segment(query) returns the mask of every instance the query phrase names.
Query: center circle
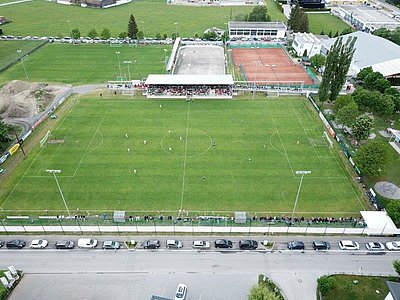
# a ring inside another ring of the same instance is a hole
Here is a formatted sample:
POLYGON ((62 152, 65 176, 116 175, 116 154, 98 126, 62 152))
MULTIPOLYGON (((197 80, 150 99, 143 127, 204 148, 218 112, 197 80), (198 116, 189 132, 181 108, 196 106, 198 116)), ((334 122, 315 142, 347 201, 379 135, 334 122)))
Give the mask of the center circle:
POLYGON ((161 147, 167 154, 176 156, 181 157, 194 157, 199 156, 205 153, 210 150, 213 145, 213 141, 211 137, 205 132, 201 130, 195 129, 179 129, 167 133, 161 140, 161 147))

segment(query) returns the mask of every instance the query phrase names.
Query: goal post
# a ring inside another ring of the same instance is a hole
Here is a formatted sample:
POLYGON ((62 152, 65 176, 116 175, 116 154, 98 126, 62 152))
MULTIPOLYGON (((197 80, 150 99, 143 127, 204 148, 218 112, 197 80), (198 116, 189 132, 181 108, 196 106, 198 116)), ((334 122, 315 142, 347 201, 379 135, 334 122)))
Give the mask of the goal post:
POLYGON ((49 131, 51 130, 47 131, 46 135, 40 140, 40 147, 43 148, 46 143, 48 139, 51 135, 51 131, 49 131))
POLYGON ((322 138, 328 142, 329 146, 329 148, 333 148, 333 142, 328 135, 326 131, 324 131, 322 137, 322 138))

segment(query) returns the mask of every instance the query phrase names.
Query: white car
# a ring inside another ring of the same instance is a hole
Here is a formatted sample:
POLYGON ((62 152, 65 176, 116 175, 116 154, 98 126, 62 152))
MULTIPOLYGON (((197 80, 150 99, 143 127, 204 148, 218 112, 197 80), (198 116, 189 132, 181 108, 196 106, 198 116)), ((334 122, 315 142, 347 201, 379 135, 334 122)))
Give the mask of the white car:
POLYGON ((341 240, 339 243, 339 245, 340 249, 345 250, 359 250, 359 244, 356 242, 348 240, 341 240))
POLYGON ((193 248, 198 249, 209 249, 210 247, 210 243, 208 241, 196 240, 198 241, 193 241, 193 248))
POLYGON ((400 241, 392 241, 394 242, 390 242, 386 243, 386 246, 388 250, 393 251, 399 251, 400 249, 400 241))
POLYGON ((187 293, 187 289, 186 285, 182 284, 179 284, 176 291, 175 298, 173 299, 178 300, 185 300, 186 298, 187 293))
POLYGON ((86 238, 82 238, 78 240, 78 247, 81 248, 94 248, 96 247, 98 243, 96 239, 86 238))
POLYGON ((366 244, 366 249, 370 251, 384 251, 385 249, 384 245, 382 243, 378 242, 370 242, 366 244))
POLYGON ((166 247, 170 249, 179 249, 183 247, 182 242, 179 240, 167 240, 166 243, 166 247))
POLYGON ((30 248, 37 249, 41 249, 47 247, 48 243, 48 241, 46 240, 39 239, 35 240, 32 240, 29 246, 30 248))

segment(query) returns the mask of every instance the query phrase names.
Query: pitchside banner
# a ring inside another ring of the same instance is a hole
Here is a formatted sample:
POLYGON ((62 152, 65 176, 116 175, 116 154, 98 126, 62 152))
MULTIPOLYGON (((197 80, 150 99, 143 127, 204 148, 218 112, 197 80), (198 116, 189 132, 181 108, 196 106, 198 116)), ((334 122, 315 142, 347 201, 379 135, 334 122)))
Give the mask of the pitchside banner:
POLYGON ((0 164, 4 163, 6 160, 10 155, 8 152, 6 154, 0 157, 0 164))
POLYGON ((20 145, 18 142, 17 144, 13 145, 8 151, 9 154, 12 155, 19 149, 20 145))

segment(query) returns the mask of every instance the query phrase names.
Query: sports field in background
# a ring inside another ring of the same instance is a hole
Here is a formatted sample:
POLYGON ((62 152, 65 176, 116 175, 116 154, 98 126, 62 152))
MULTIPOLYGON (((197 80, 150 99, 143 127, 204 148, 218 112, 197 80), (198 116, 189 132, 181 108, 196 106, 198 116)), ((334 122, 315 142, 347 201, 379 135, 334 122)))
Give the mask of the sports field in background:
MULTIPOLYGON (((121 68, 121 72, 128 80, 130 70, 131 79, 141 79, 152 73, 165 73, 165 55, 170 53, 171 46, 167 45, 150 45, 133 47, 126 45, 119 47, 114 47, 104 44, 81 44, 77 45, 52 43, 44 46, 30 55, 28 59, 24 62, 30 81, 56 82, 77 84, 92 83, 104 83, 110 80, 116 80, 119 75, 118 52, 121 68), (124 61, 132 61, 128 68, 128 64, 124 64, 124 61), (169 51, 166 54, 164 50, 165 48, 169 51)), ((0 73, 0 85, 14 79, 25 80, 25 74, 22 64, 20 62, 4 72, 0 73)))
POLYGON ((11 63, 17 59, 20 58, 27 53, 33 49, 41 44, 43 44, 43 42, 39 41, 0 41, 0 68, 1 68, 11 63), (16 51, 21 50, 21 53, 16 51))
MULTIPOLYGON (((177 32, 183 37, 193 37, 196 33, 201 37, 205 30, 212 27, 225 29, 229 20, 234 20, 236 15, 243 15, 250 12, 253 7, 247 6, 235 6, 231 7, 211 6, 198 7, 200 6, 168 5, 166 0, 140 0, 116 7, 105 9, 82 8, 74 5, 69 6, 41 0, 32 0, 34 1, 1 7, 1 14, 14 21, 2 26, 4 34, 39 36, 69 36, 72 28, 79 28, 82 36, 86 36, 90 28, 95 28, 99 35, 106 26, 111 32, 112 36, 116 37, 122 32, 127 31, 127 26, 130 14, 134 14, 139 30, 144 31, 145 37, 155 37, 157 33, 166 34, 170 37, 177 32)), ((310 31, 316 34, 320 33, 323 28, 326 34, 332 29, 333 35, 338 29, 340 33, 347 25, 338 18, 329 14, 309 14, 310 31)), ((271 0, 267 0, 266 4, 271 20, 287 21, 285 17, 271 0)))
POLYGON ((36 147, 10 177, 0 183, 0 208, 7 214, 15 213, 40 214, 46 209, 51 213, 66 213, 66 209, 58 190, 55 178, 44 170, 51 169, 63 170, 57 177, 65 197, 67 207, 74 213, 77 209, 94 213, 117 210, 125 210, 129 212, 176 212, 180 209, 196 212, 225 212, 242 211, 290 215, 301 178, 294 173, 299 170, 311 170, 311 174, 305 176, 299 197, 297 216, 356 216, 364 205, 353 188, 349 177, 337 155, 336 149, 331 149, 323 137, 323 126, 306 98, 291 97, 250 99, 230 101, 197 101, 190 103, 181 100, 151 101, 132 98, 108 99, 97 98, 80 98, 61 119, 46 121, 55 123, 49 140, 56 143, 46 143, 44 148, 36 147))

